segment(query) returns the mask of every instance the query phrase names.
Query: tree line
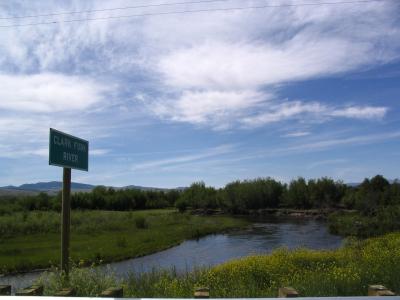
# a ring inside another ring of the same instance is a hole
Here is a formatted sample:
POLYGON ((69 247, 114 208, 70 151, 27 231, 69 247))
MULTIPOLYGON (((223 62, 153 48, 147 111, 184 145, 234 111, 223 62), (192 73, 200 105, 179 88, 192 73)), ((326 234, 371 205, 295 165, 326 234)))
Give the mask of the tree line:
MULTIPOLYGON (((132 189, 117 189, 98 186, 90 192, 83 192, 73 193, 71 197, 71 209, 122 210, 151 209, 155 208, 176 207, 181 211, 191 208, 196 209, 220 209, 228 213, 237 214, 249 210, 269 208, 288 208, 305 209, 344 208, 357 210, 365 214, 372 213, 379 208, 400 204, 400 183, 396 181, 391 183, 380 174, 370 179, 365 179, 359 186, 348 186, 341 181, 337 181, 326 177, 308 180, 300 177, 287 184, 270 178, 259 178, 252 180, 236 181, 229 183, 224 187, 219 189, 207 186, 202 182, 197 182, 183 190, 174 190, 160 191, 132 189)), ((43 193, 33 196, 0 197, 0 215, 22 210, 61 210, 61 192, 54 196, 43 193)))
POLYGON ((308 180, 300 177, 287 184, 282 183, 271 178, 260 178, 253 180, 236 181, 228 184, 223 188, 219 189, 205 186, 204 182, 194 183, 181 194, 176 203, 177 208, 182 211, 189 207, 197 209, 212 209, 219 208, 231 213, 240 213, 248 209, 281 208, 312 209, 336 208, 353 209, 366 213, 372 213, 381 207, 400 205, 400 184, 397 180, 391 183, 380 174, 370 179, 366 179, 358 186, 348 186, 341 181, 337 181, 326 177, 308 180))
MULTIPOLYGON (((90 192, 79 192, 71 194, 71 208, 83 210, 89 209, 94 210, 111 210, 120 211, 158 208, 173 207, 180 195, 178 190, 157 191, 153 190, 125 189, 115 189, 111 187, 97 186, 90 192)), ((42 192, 37 195, 31 196, 4 196, 0 197, 0 215, 9 214, 16 211, 29 211, 40 210, 45 211, 50 210, 57 211, 61 211, 61 191, 56 195, 52 195, 42 192)))

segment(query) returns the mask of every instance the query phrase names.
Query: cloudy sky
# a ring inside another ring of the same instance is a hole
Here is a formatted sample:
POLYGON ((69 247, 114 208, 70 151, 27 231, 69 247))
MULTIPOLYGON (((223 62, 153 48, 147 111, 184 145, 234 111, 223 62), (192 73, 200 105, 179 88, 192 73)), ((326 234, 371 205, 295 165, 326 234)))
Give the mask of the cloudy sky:
POLYGON ((0 2, 0 185, 56 180, 60 180, 62 172, 60 168, 48 165, 48 136, 50 127, 90 140, 89 172, 73 171, 73 181, 121 186, 130 184, 163 187, 184 186, 202 179, 208 185, 221 186, 232 180, 270 176, 286 182, 299 176, 310 178, 325 176, 352 182, 377 174, 392 178, 399 178, 400 144, 400 4, 397 0, 362 1, 342 0, 219 0, 33 1, 15 1, 0 2))

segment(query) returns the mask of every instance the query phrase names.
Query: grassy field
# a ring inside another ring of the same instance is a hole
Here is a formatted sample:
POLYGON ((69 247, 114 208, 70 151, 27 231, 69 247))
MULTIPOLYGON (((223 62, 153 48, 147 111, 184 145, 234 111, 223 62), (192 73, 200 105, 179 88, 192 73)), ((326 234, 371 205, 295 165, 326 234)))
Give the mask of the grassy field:
MULTIPOLYGON (((103 290, 111 286, 122 285, 125 291, 125 296, 134 297, 193 297, 193 291, 195 287, 206 286, 210 288, 210 297, 276 297, 278 288, 284 286, 291 286, 298 290, 302 296, 366 296, 368 284, 382 284, 396 292, 400 293, 400 233, 393 233, 382 237, 359 241, 351 241, 343 248, 332 251, 314 251, 302 249, 290 251, 281 248, 270 255, 254 256, 228 262, 210 269, 202 269, 181 275, 176 274, 173 270, 157 270, 141 276, 132 276, 127 280, 120 282, 110 272, 106 274, 100 273, 93 268, 79 269, 75 268, 71 274, 70 285, 76 288, 79 296, 96 296, 103 290)), ((51 295, 62 287, 65 283, 59 273, 50 273, 41 277, 40 281, 46 287, 45 291, 47 295, 51 295)))
MULTIPOLYGON (((80 265, 89 265, 93 262, 97 263, 115 261, 140 256, 159 251, 180 243, 186 239, 196 238, 207 234, 244 226, 248 223, 244 220, 223 216, 195 216, 188 214, 182 214, 171 209, 151 210, 126 212, 104 211, 71 211, 71 260, 80 265)), ((60 255, 60 214, 55 212, 31 212, 29 213, 18 213, 0 217, 0 273, 29 270, 37 268, 46 268, 59 263, 60 255)))

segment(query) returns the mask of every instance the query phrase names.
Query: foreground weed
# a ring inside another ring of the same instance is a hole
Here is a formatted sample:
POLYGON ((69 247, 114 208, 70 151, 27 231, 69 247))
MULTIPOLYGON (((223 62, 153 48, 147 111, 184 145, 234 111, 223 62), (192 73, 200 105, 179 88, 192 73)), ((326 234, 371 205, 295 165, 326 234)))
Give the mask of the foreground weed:
MULTIPOLYGON (((350 241, 343 248, 332 251, 317 251, 302 249, 290 251, 286 249, 278 249, 270 255, 252 256, 231 261, 212 268, 202 268, 180 273, 173 269, 167 270, 154 269, 147 273, 132 273, 122 281, 118 281, 111 270, 101 272, 96 269, 74 269, 71 275, 71 285, 76 288, 81 296, 95 296, 100 290, 116 284, 124 285, 126 297, 186 297, 191 298, 195 287, 206 286, 210 288, 210 297, 275 297, 279 287, 286 286, 292 286, 299 291, 302 296, 365 296, 369 284, 383 284, 396 293, 400 293, 400 233, 393 233, 382 237, 361 241, 350 241)), ((46 274, 41 280, 48 287, 50 291, 54 291, 62 286, 61 276, 57 274, 46 274)))

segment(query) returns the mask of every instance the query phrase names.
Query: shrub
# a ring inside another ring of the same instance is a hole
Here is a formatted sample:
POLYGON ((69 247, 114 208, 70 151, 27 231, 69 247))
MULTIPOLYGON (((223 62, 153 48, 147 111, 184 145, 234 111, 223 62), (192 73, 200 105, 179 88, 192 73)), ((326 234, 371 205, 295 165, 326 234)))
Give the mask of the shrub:
POLYGON ((186 211, 188 205, 186 201, 182 199, 179 199, 176 203, 175 205, 178 210, 182 213, 186 211))

